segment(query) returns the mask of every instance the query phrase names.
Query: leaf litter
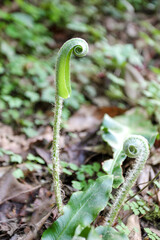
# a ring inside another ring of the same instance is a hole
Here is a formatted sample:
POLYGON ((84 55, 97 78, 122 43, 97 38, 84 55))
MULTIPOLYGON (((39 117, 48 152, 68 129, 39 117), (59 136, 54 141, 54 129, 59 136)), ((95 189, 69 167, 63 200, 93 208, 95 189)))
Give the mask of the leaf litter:
MULTIPOLYGON (((19 126, 15 131, 14 124, 10 126, 0 121, 0 147, 15 154, 19 154, 23 160, 21 164, 14 163, 10 161, 10 156, 6 154, 0 157, 0 238, 5 240, 9 239, 13 240, 18 239, 39 239, 43 230, 51 224, 58 216, 52 184, 52 176, 48 174, 48 167, 51 163, 50 156, 50 150, 52 143, 52 128, 49 123, 47 125, 39 124, 36 136, 27 138, 21 131, 19 126), (28 153, 31 153, 42 158, 45 162, 41 169, 25 170, 25 163, 28 153), (24 178, 16 179, 13 175, 13 170, 18 167, 24 171, 24 178)), ((119 104, 119 100, 115 99, 109 99, 104 92, 101 91, 102 86, 109 87, 109 80, 103 71, 98 73, 97 76, 91 76, 91 82, 93 79, 97 93, 94 98, 87 96, 91 103, 90 105, 82 105, 77 112, 71 108, 71 117, 65 122, 66 126, 62 131, 62 135, 60 143, 61 153, 61 158, 67 162, 75 163, 79 166, 84 163, 102 162, 112 156, 112 152, 97 133, 105 113, 113 117, 123 114, 129 108, 135 105, 135 101, 143 95, 144 84, 147 78, 150 82, 157 75, 151 71, 146 65, 151 61, 155 61, 155 66, 159 67, 159 60, 156 53, 151 47, 146 44, 145 40, 139 37, 138 32, 144 29, 139 23, 132 21, 136 15, 140 21, 149 17, 147 16, 142 16, 130 9, 130 20, 119 20, 115 17, 105 16, 102 21, 108 32, 108 40, 112 43, 116 43, 118 38, 122 43, 132 42, 143 54, 144 59, 141 67, 134 65, 127 65, 124 79, 127 83, 122 91, 124 92, 127 98, 119 104), (132 90, 131 82, 138 83, 138 87, 136 91, 132 90)), ((147 183, 157 174, 160 169, 159 139, 156 143, 152 150, 151 156, 139 178, 137 184, 134 189, 136 192, 146 186, 146 188, 140 193, 153 210, 155 203, 160 204, 160 191, 156 189, 154 183, 147 186, 147 183)), ((148 227, 159 236, 159 230, 155 229, 156 224, 153 225, 150 220, 145 220, 141 215, 139 222, 137 217, 130 212, 127 224, 133 228, 148 227)), ((68 29, 62 33, 58 27, 54 27, 56 43, 53 48, 58 47, 70 36, 76 34, 68 29)), ((62 173, 62 181, 68 194, 64 201, 67 202, 73 190, 70 185, 71 179, 62 173)), ((19 7, 14 2, 9 10, 7 6, 2 8, 5 12, 19 11, 19 7)), ((140 239, 145 235, 141 230, 142 236, 135 231, 130 239, 140 239)), ((125 174, 127 167, 131 163, 125 160, 123 169, 125 174)), ((146 21, 157 24, 154 16, 146 21)), ((116 66, 115 74, 119 75, 120 69, 116 66)), ((49 111, 44 103, 44 112, 49 111)), ((154 116, 152 117, 152 123, 156 124, 154 116)), ((77 82, 81 89, 82 82, 77 82)), ((99 225, 102 215, 97 222, 99 225)), ((157 216, 156 221, 160 221, 157 216)), ((93 45, 93 53, 95 47, 93 45)), ((49 118, 47 112, 47 120, 49 118)), ((19 49, 20 53, 23 50, 19 49)), ((51 110, 50 115, 52 116, 51 110)), ((111 71, 111 69, 106 70, 111 71)))

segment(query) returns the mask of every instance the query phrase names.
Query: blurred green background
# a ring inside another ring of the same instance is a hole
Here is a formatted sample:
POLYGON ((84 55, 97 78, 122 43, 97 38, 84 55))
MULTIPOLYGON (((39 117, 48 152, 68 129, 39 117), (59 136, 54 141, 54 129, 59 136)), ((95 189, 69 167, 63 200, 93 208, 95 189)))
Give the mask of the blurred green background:
POLYGON ((158 59, 160 52, 160 32, 159 28, 160 24, 159 19, 160 2, 157 0, 148 1, 142 0, 85 0, 79 1, 37 0, 27 1, 19 0, 9 1, 5 0, 0 2, 0 121, 13 126, 15 131, 22 132, 29 137, 36 136, 39 125, 51 124, 52 116, 51 112, 54 104, 55 82, 55 63, 58 50, 65 41, 73 37, 80 37, 85 39, 90 45, 90 51, 87 57, 80 59, 73 57, 71 63, 72 85, 73 90, 71 98, 65 101, 65 107, 63 113, 64 122, 67 118, 84 103, 89 103, 101 106, 115 106, 126 109, 132 106, 142 106, 153 120, 159 123, 160 119, 160 62, 158 59))

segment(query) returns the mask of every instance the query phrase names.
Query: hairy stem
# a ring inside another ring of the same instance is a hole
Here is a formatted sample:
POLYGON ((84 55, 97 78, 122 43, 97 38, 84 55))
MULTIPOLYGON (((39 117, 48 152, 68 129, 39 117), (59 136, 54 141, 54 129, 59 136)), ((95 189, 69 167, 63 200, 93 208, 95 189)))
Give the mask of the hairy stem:
POLYGON ((60 214, 63 214, 63 205, 61 195, 61 189, 60 176, 60 172, 59 153, 59 142, 60 130, 61 118, 62 112, 63 98, 59 97, 57 93, 56 95, 55 108, 54 114, 54 118, 53 133, 54 131, 52 150, 52 155, 53 171, 54 189, 55 190, 56 200, 58 208, 60 214))
POLYGON ((71 92, 70 73, 70 67, 69 65, 72 52, 78 57, 82 57, 86 55, 88 51, 88 45, 86 41, 80 38, 73 38, 64 43, 64 44, 61 48, 58 54, 56 65, 56 90, 54 120, 53 133, 54 131, 52 150, 53 175, 55 194, 59 213, 63 215, 63 204, 61 194, 60 172, 59 153, 59 143, 60 127, 62 111, 63 99, 70 97, 71 92))
POLYGON ((148 142, 144 137, 137 135, 131 135, 124 143, 123 147, 124 151, 128 157, 132 158, 136 158, 136 160, 132 170, 129 171, 126 178, 124 183, 118 192, 118 193, 115 198, 115 200, 109 213, 108 218, 108 225, 111 226, 114 222, 126 198, 130 190, 134 184, 143 168, 147 159, 148 159, 149 153, 149 147, 148 142))

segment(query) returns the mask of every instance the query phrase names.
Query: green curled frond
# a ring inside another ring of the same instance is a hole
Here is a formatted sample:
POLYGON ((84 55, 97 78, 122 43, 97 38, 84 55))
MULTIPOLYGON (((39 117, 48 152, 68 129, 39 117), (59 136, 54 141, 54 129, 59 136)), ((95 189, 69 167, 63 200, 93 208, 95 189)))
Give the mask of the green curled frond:
POLYGON ((123 184, 116 195, 116 196, 111 209, 108 215, 108 222, 109 226, 112 226, 116 218, 116 217, 120 210, 130 190, 136 181, 146 162, 149 156, 150 151, 148 142, 146 138, 142 136, 138 135, 130 135, 125 141, 124 140, 123 149, 126 155, 131 158, 135 158, 136 159, 132 169, 128 171, 126 178, 123 184))
POLYGON ((66 98, 70 97, 71 92, 70 73, 70 64, 69 64, 72 51, 76 56, 81 57, 82 57, 86 55, 88 51, 88 45, 86 41, 80 38, 73 38, 64 43, 60 50, 59 51, 56 66, 56 76, 57 92, 59 96, 65 99, 66 98))
POLYGON ((147 159, 149 155, 149 145, 147 139, 142 136, 138 135, 130 135, 125 141, 123 145, 123 149, 126 155, 131 158, 137 158, 138 156, 143 155, 143 157, 147 159))

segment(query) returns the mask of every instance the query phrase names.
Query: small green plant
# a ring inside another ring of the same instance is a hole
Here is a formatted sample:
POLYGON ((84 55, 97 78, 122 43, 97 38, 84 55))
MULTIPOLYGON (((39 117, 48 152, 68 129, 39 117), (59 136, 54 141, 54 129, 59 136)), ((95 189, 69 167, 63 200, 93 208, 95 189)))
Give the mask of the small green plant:
POLYGON ((20 164, 24 164, 24 165, 29 171, 33 171, 36 170, 41 169, 42 165, 46 164, 45 163, 45 161, 41 158, 34 155, 30 153, 27 156, 26 160, 24 161, 21 155, 17 154, 14 153, 14 152, 0 148, 0 156, 7 155, 8 155, 10 162, 15 165, 16 169, 13 172, 14 177, 17 178, 24 178, 24 174, 22 170, 19 166, 20 164))
POLYGON ((160 236, 159 238, 156 233, 152 232, 149 228, 144 228, 144 229, 148 236, 151 240, 160 240, 160 236))
POLYGON ((131 209, 135 215, 141 215, 139 214, 143 215, 150 211, 150 209, 147 205, 147 202, 142 199, 141 199, 139 195, 137 195, 134 197, 135 201, 131 201, 130 203, 130 201, 126 203, 125 204, 123 208, 124 210, 128 210, 131 209))
POLYGON ((96 162, 95 161, 92 165, 90 164, 83 165, 83 163, 79 168, 76 164, 70 163, 65 162, 61 161, 62 170, 65 174, 70 176, 74 174, 76 175, 76 180, 72 180, 72 187, 73 187, 78 190, 86 190, 95 180, 92 178, 96 178, 105 175, 105 173, 101 171, 100 170, 101 166, 100 163, 96 162))
MULTIPOLYGON (((147 159, 149 154, 149 145, 153 144, 157 135, 157 131, 149 132, 151 131, 144 132, 147 138, 137 135, 130 134, 137 131, 130 126, 124 126, 112 119, 107 115, 105 118, 103 131, 105 131, 103 138, 113 147, 114 145, 114 160, 109 160, 103 167, 107 174, 104 176, 98 178, 84 191, 77 192, 72 195, 70 200, 64 208, 64 214, 56 221, 43 233, 42 240, 61 240, 66 239, 70 240, 77 239, 83 239, 87 240, 92 239, 100 240, 101 239, 106 240, 110 239, 111 240, 115 239, 120 240, 128 240, 127 234, 129 233, 127 228, 125 228, 123 223, 120 223, 118 228, 119 232, 116 231, 112 226, 119 211, 125 200, 128 193, 135 182, 147 159), (98 214, 97 207, 101 205, 101 210, 104 202, 105 202, 107 206, 110 195, 111 197, 111 187, 118 188, 121 183, 124 183, 117 194, 114 202, 110 205, 110 211, 109 216, 106 222, 106 226, 101 226, 97 228, 94 228, 90 225, 94 220, 98 214), (127 156, 136 158, 136 160, 132 170, 130 170, 125 180, 123 179, 121 167, 122 163, 127 156)), ((70 167, 65 163, 63 165, 66 173, 72 174, 72 169, 78 172, 76 165, 70 165, 70 167)), ((88 171, 91 175, 92 174, 90 165, 88 171)), ((84 176, 80 176, 80 178, 84 178, 84 176)), ((139 205, 141 205, 141 201, 139 201, 139 205)))
POLYGON ((60 173, 59 152, 59 136, 61 119, 62 111, 63 99, 70 97, 71 91, 71 90, 69 63, 72 51, 76 56, 81 57, 86 55, 88 51, 88 45, 85 40, 84 40, 80 38, 74 38, 72 39, 67 41, 61 48, 58 54, 58 56, 56 64, 56 88, 55 101, 54 122, 53 130, 54 132, 53 141, 52 152, 53 172, 53 176, 55 191, 56 199, 59 212, 61 215, 63 212, 63 207, 61 195, 60 173))
POLYGON ((43 233, 42 240, 71 240, 75 235, 75 234, 79 235, 83 229, 91 224, 94 220, 100 211, 103 210, 107 202, 108 202, 112 187, 113 178, 110 174, 106 176, 99 177, 86 191, 80 191, 73 194, 72 195, 68 203, 64 208, 64 214, 58 218, 58 220, 53 223, 50 228, 49 228, 43 233))
MULTIPOLYGON (((160 124, 160 86, 159 82, 160 82, 158 79, 157 81, 153 80, 152 82, 147 82, 147 84, 146 88, 143 92, 143 96, 139 99, 138 103, 145 108, 149 116, 154 116, 155 120, 160 124)), ((157 74, 157 79, 159 75, 160 77, 160 71, 156 71, 156 68, 153 68, 153 72, 156 72, 157 74)))
POLYGON ((116 229, 123 233, 125 233, 127 236, 130 232, 127 226, 120 220, 118 220, 118 226, 117 224, 116 229))

